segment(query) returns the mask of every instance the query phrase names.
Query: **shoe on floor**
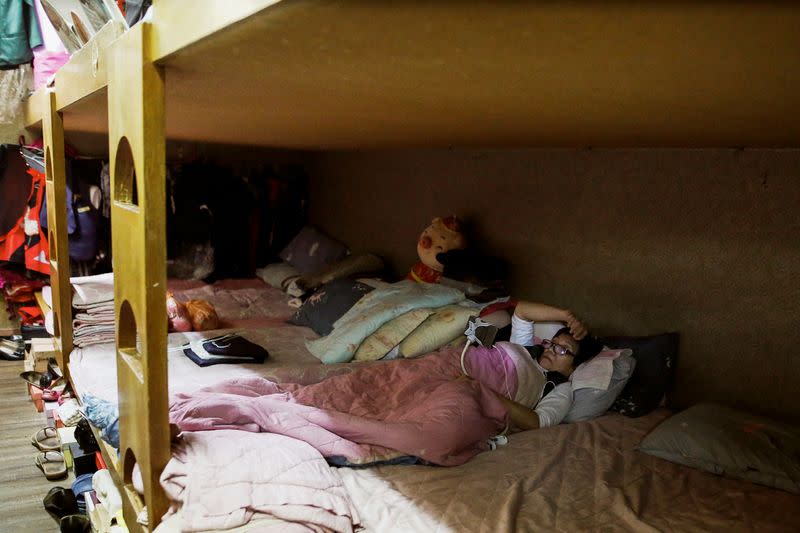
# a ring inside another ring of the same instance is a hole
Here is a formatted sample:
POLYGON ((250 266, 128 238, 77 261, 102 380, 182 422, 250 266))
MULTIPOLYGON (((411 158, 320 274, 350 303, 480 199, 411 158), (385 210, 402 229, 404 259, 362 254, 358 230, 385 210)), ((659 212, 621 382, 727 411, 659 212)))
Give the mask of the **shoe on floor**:
POLYGON ((44 427, 31 436, 31 443, 42 451, 60 451, 62 447, 62 444, 56 428, 52 427, 44 427))
POLYGON ((49 387, 55 382, 49 375, 34 371, 21 372, 20 377, 26 381, 30 384, 41 389, 51 388, 49 387))
POLYGON ((64 516, 60 521, 60 529, 61 533, 92 533, 91 521, 85 515, 79 514, 74 514, 72 515, 64 516))
POLYGON ((0 343, 0 359, 12 361, 16 361, 23 360, 25 355, 24 350, 17 349, 9 346, 5 343, 0 343))
POLYGON ((65 516, 80 513, 75 495, 71 489, 58 486, 51 488, 43 499, 43 503, 46 511, 58 522, 65 516))
POLYGON ((67 477, 67 469, 63 454, 59 451, 47 451, 38 455, 35 460, 35 464, 40 468, 48 480, 57 480, 67 477))

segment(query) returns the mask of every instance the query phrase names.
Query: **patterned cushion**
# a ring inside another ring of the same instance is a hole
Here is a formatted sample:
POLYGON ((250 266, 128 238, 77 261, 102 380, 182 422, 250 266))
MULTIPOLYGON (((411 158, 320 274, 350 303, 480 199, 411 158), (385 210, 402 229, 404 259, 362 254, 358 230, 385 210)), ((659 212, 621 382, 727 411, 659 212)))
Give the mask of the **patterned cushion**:
POLYGON ((332 331, 334 323, 343 315, 363 296, 374 289, 370 286, 353 280, 344 279, 333 281, 322 286, 312 295, 308 298, 288 322, 297 325, 309 327, 322 336, 328 335, 332 331))
POLYGON ((383 357, 435 311, 429 308, 418 308, 403 314, 385 323, 363 341, 355 353, 354 360, 359 361, 379 359, 383 357))
POLYGON ((665 333, 657 335, 638 337, 608 337, 600 339, 605 345, 614 348, 630 348, 637 363, 630 379, 620 395, 611 407, 612 410, 631 417, 637 417, 645 415, 658 407, 671 385, 677 358, 679 339, 679 333, 665 333))
POLYGON ((400 344, 400 354, 406 358, 414 358, 436 350, 464 334, 469 318, 478 315, 478 309, 456 305, 448 305, 437 310, 408 335, 400 344))

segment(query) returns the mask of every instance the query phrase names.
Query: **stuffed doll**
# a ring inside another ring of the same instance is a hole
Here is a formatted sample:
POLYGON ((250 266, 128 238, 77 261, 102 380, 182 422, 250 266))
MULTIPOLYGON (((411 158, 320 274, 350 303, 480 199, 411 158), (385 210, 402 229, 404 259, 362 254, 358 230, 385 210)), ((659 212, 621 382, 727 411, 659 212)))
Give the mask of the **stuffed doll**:
POLYGON ((438 283, 442 276, 443 266, 437 259, 438 254, 452 250, 466 248, 466 239, 463 234, 461 221, 453 214, 444 218, 434 218, 430 225, 421 234, 417 244, 417 252, 420 261, 413 266, 406 278, 419 282, 438 283))
POLYGON ((216 329, 219 324, 219 319, 214 307, 208 302, 204 300, 190 300, 184 303, 176 299, 172 293, 168 291, 166 295, 166 302, 168 321, 168 329, 175 332, 202 331, 216 329))

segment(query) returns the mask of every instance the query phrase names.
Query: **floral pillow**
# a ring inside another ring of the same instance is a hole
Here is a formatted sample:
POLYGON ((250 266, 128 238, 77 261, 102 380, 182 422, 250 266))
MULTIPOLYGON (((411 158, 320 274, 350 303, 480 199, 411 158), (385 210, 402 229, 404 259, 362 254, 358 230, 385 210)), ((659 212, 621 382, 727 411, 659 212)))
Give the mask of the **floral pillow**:
POLYGON ((357 281, 346 279, 340 279, 324 284, 308 298, 289 321, 292 324, 309 327, 322 336, 328 335, 333 329, 333 324, 353 306, 364 295, 373 290, 371 286, 357 281))

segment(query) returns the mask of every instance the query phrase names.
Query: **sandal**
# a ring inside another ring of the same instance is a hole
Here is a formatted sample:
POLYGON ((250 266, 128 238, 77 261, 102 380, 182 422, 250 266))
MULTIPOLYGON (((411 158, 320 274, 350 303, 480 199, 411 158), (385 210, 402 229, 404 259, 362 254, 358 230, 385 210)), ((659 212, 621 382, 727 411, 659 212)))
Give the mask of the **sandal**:
POLYGON ((31 436, 31 443, 43 452, 52 451, 60 451, 62 446, 60 438, 56 428, 52 427, 44 427, 31 436))
POLYGON ((63 454, 59 451, 47 451, 36 456, 35 463, 37 467, 41 469, 47 479, 52 481, 67 477, 67 470, 63 454))

